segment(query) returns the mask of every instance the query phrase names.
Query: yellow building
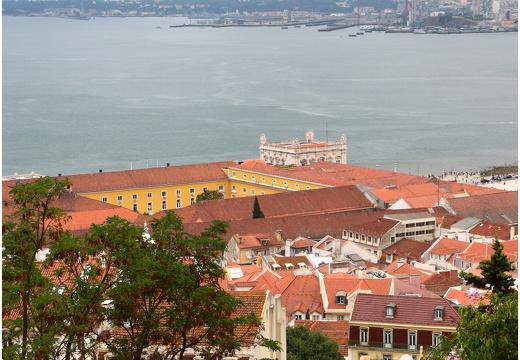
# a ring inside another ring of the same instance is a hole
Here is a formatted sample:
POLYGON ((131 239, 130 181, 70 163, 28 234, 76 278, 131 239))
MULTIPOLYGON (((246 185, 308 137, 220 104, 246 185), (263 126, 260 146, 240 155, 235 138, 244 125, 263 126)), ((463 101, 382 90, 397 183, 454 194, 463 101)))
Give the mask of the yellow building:
POLYGON ((153 168, 84 174, 66 176, 71 182, 71 191, 82 196, 129 209, 137 212, 150 214, 165 210, 183 208, 195 203, 197 196, 207 190, 217 191, 223 194, 223 198, 254 196, 290 191, 308 190, 347 185, 363 185, 372 188, 382 188, 391 184, 395 186, 427 183, 429 178, 330 162, 320 162, 305 166, 271 166, 258 159, 240 162, 228 161, 188 165, 157 167, 153 168))
POLYGON ((307 181, 301 181, 274 174, 269 175, 264 172, 255 170, 234 161, 225 161, 212 163, 159 167, 153 168, 84 174, 66 176, 71 182, 70 190, 82 196, 129 209, 141 213, 152 214, 163 210, 183 208, 196 202, 196 197, 207 189, 222 193, 224 198, 269 194, 277 193, 283 191, 294 191, 321 188, 327 186, 307 181))

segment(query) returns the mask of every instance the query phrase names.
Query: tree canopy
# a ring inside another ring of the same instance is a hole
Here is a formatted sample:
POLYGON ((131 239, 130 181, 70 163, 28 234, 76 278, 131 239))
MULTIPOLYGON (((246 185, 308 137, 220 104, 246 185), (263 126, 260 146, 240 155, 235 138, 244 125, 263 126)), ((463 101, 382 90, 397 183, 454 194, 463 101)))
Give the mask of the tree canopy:
POLYGON ((338 351, 338 344, 322 333, 317 331, 311 331, 303 326, 299 325, 294 327, 287 327, 286 333, 287 349, 287 360, 320 360, 324 359, 333 360, 342 360, 343 358, 338 351))
POLYGON ((68 217, 62 210, 52 207, 53 202, 65 191, 68 181, 44 178, 27 184, 18 184, 12 188, 10 194, 18 209, 3 222, 3 285, 2 289, 3 337, 3 355, 10 359, 41 359, 86 357, 94 355, 98 345, 103 341, 116 359, 164 358, 178 355, 181 359, 188 348, 194 349, 206 359, 215 359, 234 354, 245 337, 255 337, 262 324, 256 315, 237 310, 242 303, 219 286, 219 281, 225 275, 219 261, 227 243, 220 237, 227 231, 227 224, 216 220, 198 236, 185 231, 181 219, 172 211, 167 211, 163 217, 150 221, 150 234, 142 228, 116 216, 108 218, 102 225, 92 225, 87 234, 76 237, 62 228, 68 217), (51 248, 44 262, 37 261, 37 254, 46 248, 51 248), (107 330, 112 336, 105 336, 107 330))
POLYGON ((470 284, 472 284, 481 289, 490 288, 492 292, 501 296, 510 294, 517 291, 513 289, 514 281, 511 275, 513 261, 510 261, 507 256, 503 252, 503 246, 496 237, 492 247, 494 252, 491 256, 490 260, 485 259, 480 262, 479 268, 480 268, 482 277, 477 276, 463 271, 460 273, 460 277, 466 280, 470 284))
POLYGON ((197 202, 207 200, 211 200, 220 199, 224 198, 224 195, 220 192, 216 190, 209 190, 205 189, 203 193, 197 195, 196 200, 197 202))
POLYGON ((439 346, 431 348, 424 358, 428 360, 443 360, 447 359, 458 360, 493 360, 498 359, 511 360, 518 359, 518 292, 501 297, 496 294, 490 295, 490 305, 472 306, 467 306, 460 309, 461 319, 456 331, 449 337, 443 337, 439 346))
POLYGON ((259 199, 255 196, 254 204, 253 205, 252 218, 255 219, 259 218, 263 218, 265 217, 264 214, 261 209, 258 200, 259 199))

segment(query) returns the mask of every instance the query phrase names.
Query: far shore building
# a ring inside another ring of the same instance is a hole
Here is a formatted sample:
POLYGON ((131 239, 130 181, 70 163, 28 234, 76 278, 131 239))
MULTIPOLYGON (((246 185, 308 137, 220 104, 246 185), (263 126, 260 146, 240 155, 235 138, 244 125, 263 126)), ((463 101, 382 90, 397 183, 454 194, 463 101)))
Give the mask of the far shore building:
POLYGON ((333 142, 326 140, 318 140, 314 139, 314 130, 307 130, 305 140, 293 139, 289 141, 271 142, 267 142, 266 135, 261 133, 260 140, 260 158, 271 165, 302 166, 309 165, 319 161, 327 161, 342 164, 347 164, 347 140, 345 135, 342 135, 340 142, 333 142))

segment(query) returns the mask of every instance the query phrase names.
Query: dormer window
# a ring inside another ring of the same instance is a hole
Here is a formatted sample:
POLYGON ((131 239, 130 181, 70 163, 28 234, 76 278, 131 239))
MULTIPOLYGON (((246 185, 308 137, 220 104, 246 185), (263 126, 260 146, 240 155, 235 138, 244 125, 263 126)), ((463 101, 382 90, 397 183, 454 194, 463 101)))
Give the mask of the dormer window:
POLYGON ((444 307, 442 306, 436 306, 434 312, 434 320, 442 320, 443 318, 444 311, 444 307))
POLYGON ((338 291, 335 296, 335 303, 338 304, 342 305, 347 304, 346 295, 348 294, 344 291, 338 291))
POLYGON ((386 317, 389 318, 394 318, 395 315, 396 305, 395 303, 388 303, 386 307, 386 317))

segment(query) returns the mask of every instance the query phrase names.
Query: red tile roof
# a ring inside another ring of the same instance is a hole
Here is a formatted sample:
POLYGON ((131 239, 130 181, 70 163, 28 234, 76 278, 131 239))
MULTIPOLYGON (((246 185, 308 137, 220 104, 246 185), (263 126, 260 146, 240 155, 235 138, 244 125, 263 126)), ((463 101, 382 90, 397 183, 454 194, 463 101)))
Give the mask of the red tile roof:
POLYGON ((447 200, 449 207, 458 215, 466 217, 472 217, 504 224, 518 224, 518 191, 507 191, 494 194, 490 194, 451 199, 447 200))
MULTIPOLYGON (((354 186, 343 186, 339 187, 293 192, 286 192, 260 196, 258 200, 260 207, 266 218, 285 217, 283 216, 321 214, 372 209, 372 205, 363 194, 354 186)), ((223 199, 199 202, 176 211, 184 222, 202 222, 217 219, 230 220, 251 219, 255 196, 248 197, 223 199)))
POLYGON ((227 174, 223 171, 226 167, 237 165, 235 161, 223 161, 210 163, 183 165, 131 170, 116 171, 62 176, 61 178, 67 177, 71 182, 73 191, 80 193, 87 193, 122 189, 145 188, 178 184, 207 182, 219 180, 226 181, 228 180, 227 174))
POLYGON ((456 253, 459 253, 465 250, 469 245, 469 243, 453 239, 445 238, 447 237, 442 237, 433 247, 428 253, 434 254, 445 255, 452 255, 456 253))
POLYGON ((449 327, 455 329, 460 320, 460 316, 447 300, 439 297, 426 298, 422 297, 400 296, 365 294, 361 293, 357 295, 351 317, 351 325, 355 322, 366 322, 384 324, 391 324, 425 326, 440 326, 449 327), (386 318, 386 306, 391 303, 396 304, 395 309, 395 316, 392 318, 386 318), (443 306, 444 310, 444 315, 442 320, 434 320, 434 311, 437 306, 443 306))
MULTIPOLYGON (((319 308, 322 304, 320 292, 320 288, 318 278, 314 275, 301 275, 299 276, 295 276, 282 294, 281 298, 282 302, 282 307, 286 308, 286 314, 288 319, 292 319, 293 314, 297 309, 304 313, 311 308, 314 309, 319 308)), ((320 312, 323 313, 323 309, 322 307, 320 312)))
POLYGON ((484 304, 489 304, 489 300, 488 296, 489 290, 483 290, 475 288, 468 286, 454 286, 447 290, 443 297, 453 302, 462 306, 472 305, 477 306, 480 301, 484 304))
POLYGON ((399 257, 403 257, 414 260, 421 261, 422 263, 422 256, 429 247, 431 246, 432 242, 417 241, 413 239, 403 238, 383 250, 383 253, 388 254, 392 254, 399 257))
POLYGON ((341 291, 347 292, 347 297, 354 293, 362 290, 377 294, 390 294, 392 290, 392 279, 340 279, 328 276, 323 279, 327 298, 328 300, 328 307, 331 309, 345 309, 346 305, 344 304, 336 304, 335 298, 337 293, 341 291))
POLYGON ((307 181, 333 186, 360 184, 375 188, 382 188, 389 185, 404 186, 418 184, 423 184, 431 181, 431 178, 422 177, 363 167, 351 165, 339 164, 328 162, 317 162, 311 165, 286 168, 280 168, 268 165, 260 160, 251 160, 235 167, 239 169, 259 172, 298 180, 307 181))

